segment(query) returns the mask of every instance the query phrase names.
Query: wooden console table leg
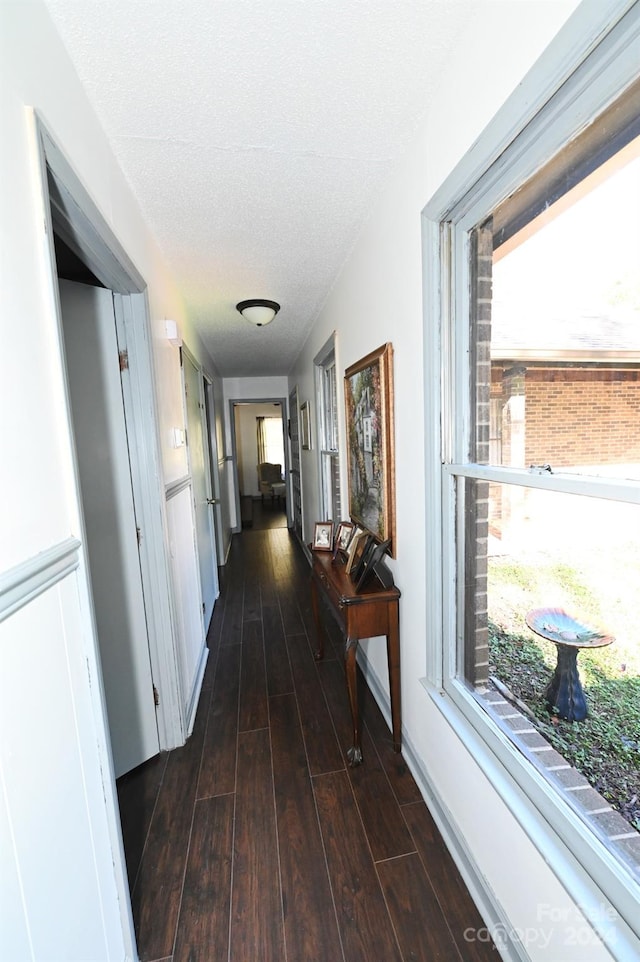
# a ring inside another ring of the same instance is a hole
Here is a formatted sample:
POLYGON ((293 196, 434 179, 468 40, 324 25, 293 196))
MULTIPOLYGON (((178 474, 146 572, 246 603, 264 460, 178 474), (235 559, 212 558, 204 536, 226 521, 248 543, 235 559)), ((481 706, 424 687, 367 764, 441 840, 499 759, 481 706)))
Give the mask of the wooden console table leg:
POLYGON ((361 764, 363 759, 360 738, 358 706, 356 660, 357 647, 358 643, 357 639, 347 638, 345 650, 345 663, 347 686, 352 717, 353 731, 353 746, 346 751, 350 767, 355 767, 361 764))
POLYGON ((315 629, 316 641, 316 649, 314 653, 315 660, 322 660, 324 655, 324 637, 322 631, 320 619, 318 595, 318 590, 315 578, 311 578, 311 598, 315 629))
POLYGON ((391 707, 393 740, 393 747, 395 752, 401 752, 401 693, 400 670, 400 650, 398 613, 396 608, 395 617, 390 616, 389 632, 387 636, 387 649, 391 707))

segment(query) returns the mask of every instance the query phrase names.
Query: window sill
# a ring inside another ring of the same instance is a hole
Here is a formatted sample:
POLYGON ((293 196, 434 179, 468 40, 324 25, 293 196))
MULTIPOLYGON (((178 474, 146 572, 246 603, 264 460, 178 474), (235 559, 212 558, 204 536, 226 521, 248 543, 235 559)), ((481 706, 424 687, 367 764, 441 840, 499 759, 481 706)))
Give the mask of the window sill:
POLYGON ((502 801, 583 914, 614 958, 622 960, 639 958, 640 952, 640 927, 637 908, 640 897, 640 886, 583 822, 579 815, 568 806, 540 772, 520 752, 511 739, 462 686, 453 684, 449 692, 421 679, 422 684, 433 703, 468 751, 473 760, 490 782, 502 801))

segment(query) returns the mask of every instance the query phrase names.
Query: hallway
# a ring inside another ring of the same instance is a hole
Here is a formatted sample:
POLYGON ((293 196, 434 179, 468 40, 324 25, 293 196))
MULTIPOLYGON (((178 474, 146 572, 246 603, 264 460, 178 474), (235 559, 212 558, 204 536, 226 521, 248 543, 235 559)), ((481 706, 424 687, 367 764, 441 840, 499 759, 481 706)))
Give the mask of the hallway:
POLYGON ((499 956, 483 939, 484 927, 402 758, 392 751, 390 733, 369 691, 362 685, 364 766, 351 770, 344 765, 351 731, 339 633, 326 621, 330 638, 323 663, 315 664, 311 649, 312 627, 306 559, 286 529, 249 530, 235 536, 209 634, 210 655, 193 734, 184 748, 159 755, 117 782, 139 954, 144 962, 410 962, 478 962, 499 956))

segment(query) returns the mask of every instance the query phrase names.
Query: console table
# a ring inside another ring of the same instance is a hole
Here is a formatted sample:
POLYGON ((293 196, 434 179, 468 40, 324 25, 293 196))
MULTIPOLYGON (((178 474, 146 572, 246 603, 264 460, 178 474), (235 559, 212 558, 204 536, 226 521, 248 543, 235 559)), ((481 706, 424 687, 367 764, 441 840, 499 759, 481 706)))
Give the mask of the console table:
POLYGON ((324 635, 320 620, 319 599, 323 597, 340 627, 345 639, 345 661, 347 688, 353 724, 353 745, 347 753, 351 768, 361 764, 362 756, 357 693, 356 664, 357 643, 362 638, 386 636, 392 720, 393 746, 396 752, 401 751, 400 664, 399 624, 399 600, 401 593, 397 587, 383 588, 375 578, 360 593, 356 593, 353 581, 346 572, 344 564, 334 562, 330 552, 314 551, 312 558, 311 596, 316 632, 317 648, 315 654, 316 660, 322 660, 324 653, 324 635))

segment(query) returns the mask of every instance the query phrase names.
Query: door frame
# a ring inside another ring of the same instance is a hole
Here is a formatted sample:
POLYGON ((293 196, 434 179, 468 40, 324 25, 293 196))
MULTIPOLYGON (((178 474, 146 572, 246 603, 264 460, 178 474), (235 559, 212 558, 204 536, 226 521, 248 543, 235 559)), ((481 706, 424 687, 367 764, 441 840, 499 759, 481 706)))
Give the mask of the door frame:
MULTIPOLYGON (((232 452, 233 480, 233 491, 235 507, 236 525, 233 529, 234 533, 238 533, 242 530, 239 485, 237 447, 235 420, 235 405, 242 404, 280 404, 283 434, 285 482, 288 487, 290 467, 289 460, 289 449, 287 433, 288 397, 259 397, 257 398, 237 398, 229 399, 229 406, 232 452)), ((287 498, 286 510, 287 514, 287 522, 289 526, 291 517, 290 510, 290 498, 287 498)))
POLYGON ((304 507, 302 476, 302 465, 300 439, 299 391, 297 383, 289 393, 289 420, 290 480, 289 488, 290 494, 290 526, 298 538, 300 543, 304 548, 303 529, 304 507), (296 514, 293 488, 295 472, 298 476, 300 500, 300 529, 296 528, 296 514), (295 434, 295 446, 294 443, 294 433, 291 429, 291 425, 295 422, 296 427, 295 434), (294 466, 297 461, 297 470, 294 466))
POLYGON ((221 461, 216 430, 216 405, 213 379, 202 369, 204 403, 205 407, 204 414, 208 439, 208 447, 209 451, 212 495, 215 502, 213 515, 214 523, 214 533, 218 566, 223 566, 226 562, 222 508, 222 487, 220 479, 219 465, 221 461))
MULTIPOLYGON (((189 430, 189 422, 184 361, 189 362, 196 371, 198 386, 198 397, 200 416, 200 423, 205 450, 203 454, 205 477, 212 501, 215 497, 212 473, 212 445, 207 416, 204 379, 205 379, 204 369, 185 344, 181 344, 181 374, 184 421, 187 427, 187 460, 192 499, 195 545, 199 571, 200 575, 200 564, 197 521, 197 514, 191 457, 191 449, 188 442, 189 430)), ((214 569, 215 595, 209 620, 205 619, 203 609, 204 634, 207 635, 216 602, 220 593, 218 574, 218 548, 217 544, 214 511, 210 516, 210 530, 212 554, 216 562, 214 569)), ((205 605, 201 583, 201 604, 205 605)), ((209 505, 215 509, 217 505, 209 505)))
MULTIPOLYGON (((54 230, 113 295, 119 350, 127 350, 129 374, 123 393, 135 510, 141 532, 140 557, 153 681, 158 691, 159 701, 157 715, 160 749, 169 750, 184 744, 186 727, 179 686, 171 583, 166 546, 168 542, 162 467, 151 348, 151 337, 146 283, 118 241, 38 113, 33 111, 38 150, 41 184, 52 286, 58 323, 58 346, 60 362, 64 370, 64 352, 53 238, 54 230)), ((69 410, 69 430, 72 430, 69 410)))

